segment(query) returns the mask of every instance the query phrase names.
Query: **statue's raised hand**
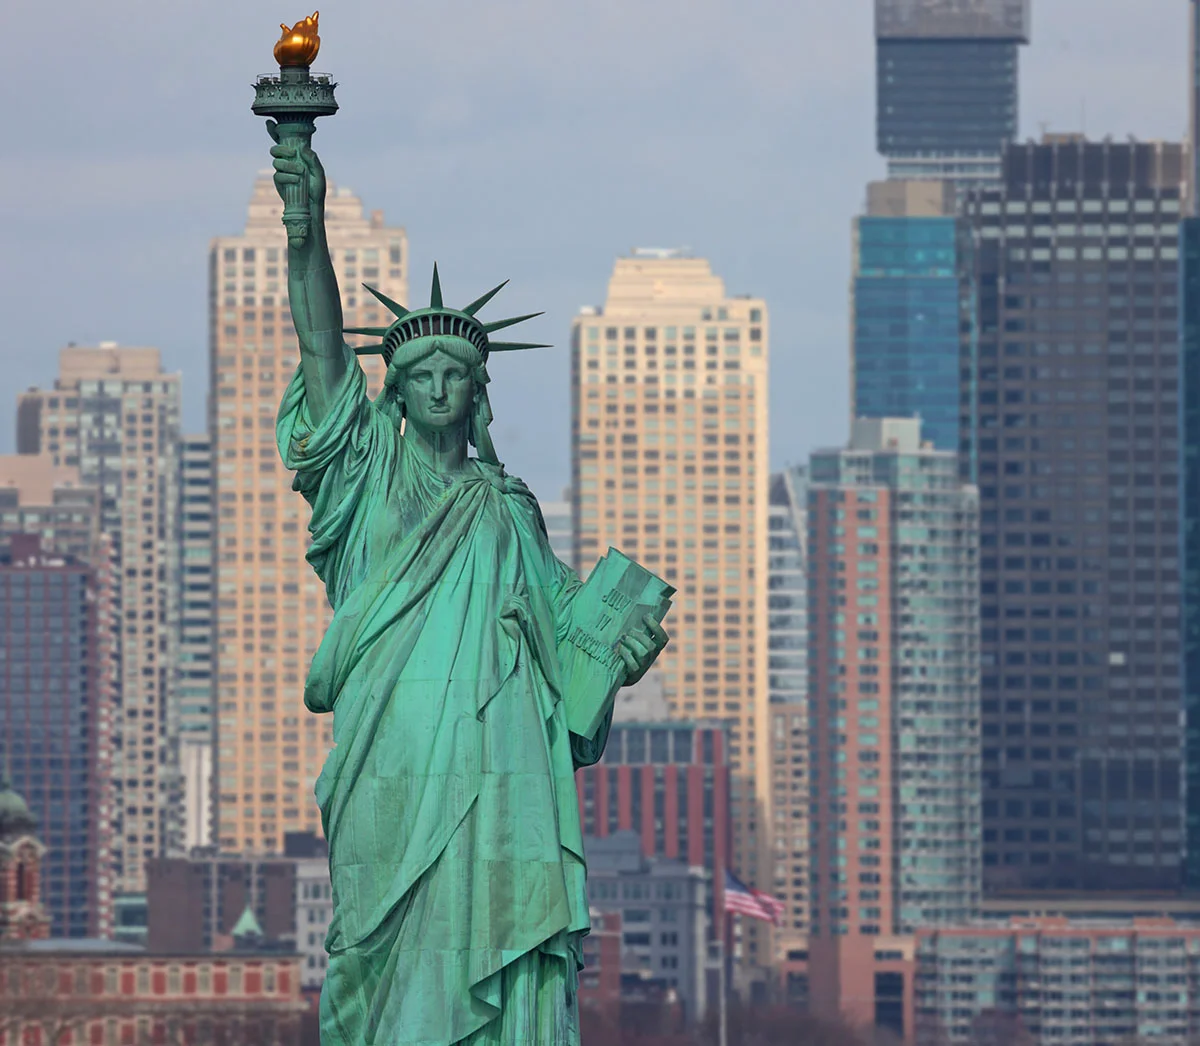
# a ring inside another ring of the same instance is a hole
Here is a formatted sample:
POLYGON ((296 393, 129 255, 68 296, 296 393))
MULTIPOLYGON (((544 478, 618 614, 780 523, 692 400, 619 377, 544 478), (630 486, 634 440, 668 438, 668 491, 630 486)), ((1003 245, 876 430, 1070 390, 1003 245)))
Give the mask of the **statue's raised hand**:
POLYGON ((275 186, 283 199, 287 201, 285 187, 299 184, 302 179, 306 181, 310 208, 319 209, 325 203, 326 177, 320 161, 316 154, 310 147, 290 142, 280 143, 275 121, 267 121, 267 129, 276 143, 270 150, 273 161, 275 186))

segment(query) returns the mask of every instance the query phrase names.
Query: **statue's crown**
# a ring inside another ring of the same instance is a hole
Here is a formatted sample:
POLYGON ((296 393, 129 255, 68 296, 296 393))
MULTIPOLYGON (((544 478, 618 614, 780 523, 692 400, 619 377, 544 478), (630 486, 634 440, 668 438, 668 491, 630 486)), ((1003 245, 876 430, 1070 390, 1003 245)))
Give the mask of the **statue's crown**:
POLYGON ((485 362, 490 352, 522 350, 549 346, 536 343, 490 341, 490 334, 542 314, 536 313, 485 323, 474 315, 506 285, 505 281, 460 310, 444 307, 436 262, 433 271, 430 306, 424 309, 408 310, 369 285, 362 285, 398 318, 389 327, 362 327, 344 328, 344 333, 369 335, 382 338, 379 343, 355 348, 356 354, 380 354, 389 366, 396 351, 405 343, 421 337, 442 335, 461 338, 473 344, 485 362))

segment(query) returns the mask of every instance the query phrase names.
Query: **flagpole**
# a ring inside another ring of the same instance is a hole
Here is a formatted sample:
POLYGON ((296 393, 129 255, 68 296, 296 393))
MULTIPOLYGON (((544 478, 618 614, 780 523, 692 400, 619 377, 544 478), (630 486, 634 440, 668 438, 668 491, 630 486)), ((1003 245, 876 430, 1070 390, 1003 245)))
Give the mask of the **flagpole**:
POLYGON ((727 1001, 725 935, 724 930, 718 939, 719 973, 719 1046, 727 1046, 727 1001))

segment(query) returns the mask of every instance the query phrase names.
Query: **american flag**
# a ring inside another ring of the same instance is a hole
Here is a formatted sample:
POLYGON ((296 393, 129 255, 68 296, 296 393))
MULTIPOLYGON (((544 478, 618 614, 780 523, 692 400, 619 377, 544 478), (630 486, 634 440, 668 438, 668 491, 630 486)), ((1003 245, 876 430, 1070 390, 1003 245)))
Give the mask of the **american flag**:
POLYGON ((785 906, 780 900, 746 885, 726 869, 724 884, 724 911, 740 914, 779 925, 785 906))

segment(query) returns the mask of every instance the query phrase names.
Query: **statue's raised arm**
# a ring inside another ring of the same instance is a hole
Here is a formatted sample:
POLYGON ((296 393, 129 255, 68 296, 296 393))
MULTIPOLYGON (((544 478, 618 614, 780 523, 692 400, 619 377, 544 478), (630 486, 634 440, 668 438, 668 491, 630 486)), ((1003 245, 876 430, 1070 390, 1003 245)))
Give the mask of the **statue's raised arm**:
POLYGON ((309 233, 301 240, 289 236, 288 257, 288 287, 291 311, 297 336, 310 413, 314 422, 319 423, 327 414, 334 394, 349 368, 356 365, 353 352, 345 345, 342 332, 343 319, 339 290, 328 246, 325 227, 325 174, 316 153, 307 146, 280 142, 273 123, 268 123, 268 129, 277 143, 271 150, 276 188, 285 199, 287 188, 305 181, 310 211, 309 233))
POLYGON ((489 361, 494 355, 544 346, 493 336, 535 316, 480 317, 504 283, 458 308, 447 306, 435 264, 427 304, 402 304, 365 285, 390 315, 378 326, 345 328, 326 232, 324 172, 310 146, 315 118, 336 112, 331 77, 310 71, 319 47, 316 12, 285 30, 275 52, 280 74, 258 77, 253 112, 271 119, 275 176, 288 237, 289 295, 302 364, 284 391, 276 419, 276 442, 295 489, 312 508, 306 557, 324 584, 334 615, 311 663, 302 698, 308 710, 334 714, 332 747, 314 790, 328 847, 335 915, 325 942, 330 954, 320 1002, 321 1046, 580 1046, 578 988, 589 909, 576 769, 602 758, 618 686, 639 680, 668 641, 661 623, 674 589, 614 549, 582 581, 555 556, 535 497, 501 464, 490 434, 489 361), (384 382, 372 398, 357 355, 380 356, 384 382), (342 334, 376 339, 350 349, 342 334))

